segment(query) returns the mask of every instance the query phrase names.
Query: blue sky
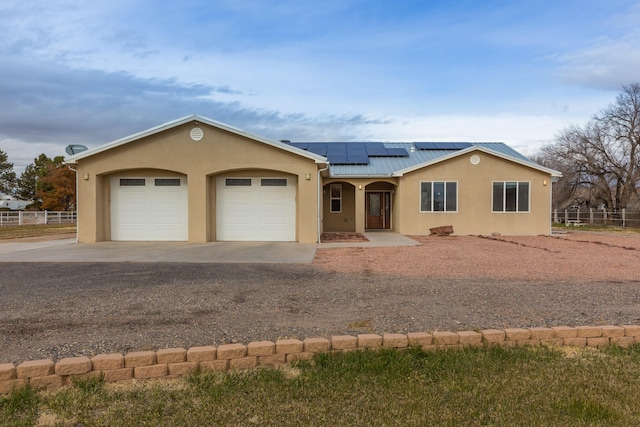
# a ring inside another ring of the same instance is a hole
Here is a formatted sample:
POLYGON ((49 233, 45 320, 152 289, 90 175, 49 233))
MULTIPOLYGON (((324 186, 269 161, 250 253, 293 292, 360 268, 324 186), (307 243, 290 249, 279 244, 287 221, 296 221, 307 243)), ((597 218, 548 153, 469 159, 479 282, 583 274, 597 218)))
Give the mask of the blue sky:
POLYGON ((127 0, 2 0, 0 10, 0 145, 19 172, 39 154, 63 155, 66 144, 99 145, 195 112, 265 137, 302 141, 504 141, 527 155, 534 153, 567 126, 583 123, 614 100, 622 85, 640 81, 640 1, 614 0, 449 1, 299 0, 183 0, 179 1, 127 0))

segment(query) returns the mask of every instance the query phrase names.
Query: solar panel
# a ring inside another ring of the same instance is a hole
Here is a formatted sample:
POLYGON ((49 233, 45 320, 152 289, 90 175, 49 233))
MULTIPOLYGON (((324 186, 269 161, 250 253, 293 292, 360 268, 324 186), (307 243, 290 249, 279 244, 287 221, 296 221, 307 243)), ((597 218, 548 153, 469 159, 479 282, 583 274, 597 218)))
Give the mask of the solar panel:
POLYGON ((347 156, 347 164, 361 165, 365 165, 369 164, 369 158, 367 154, 365 153, 355 154, 350 152, 347 156))
POLYGON ((473 144, 466 142, 460 142, 452 144, 458 149, 465 149, 472 146, 473 144))
POLYGON ((409 157, 409 155, 405 148, 387 148, 388 157, 409 157))
POLYGON ((365 144, 363 143, 345 143, 346 148, 348 153, 349 152, 359 152, 367 154, 366 153, 365 144))
POLYGON ((439 143, 434 143, 434 144, 436 147, 436 149, 443 150, 457 150, 457 149, 453 143, 448 143, 443 142, 439 143))
POLYGON ((308 143, 290 143, 290 145, 291 145, 298 148, 306 150, 308 149, 308 143))
POLYGON ((346 144, 344 143, 328 143, 327 146, 327 154, 330 155, 339 155, 341 154, 346 155, 346 144))
POLYGON ((415 142, 414 144, 417 149, 420 150, 434 150, 436 149, 434 143, 422 142, 415 142))
POLYGON ((328 157, 330 163, 335 164, 348 164, 347 152, 345 143, 327 143, 327 152, 326 156, 328 157))
POLYGON ((369 157, 382 157, 387 156, 387 148, 382 144, 384 143, 365 143, 365 148, 369 157))
POLYGON ((327 144, 325 143, 309 143, 308 146, 308 150, 314 153, 322 156, 326 156, 327 152, 327 144))
POLYGON ((457 150, 460 149, 456 147, 456 143, 436 142, 416 142, 414 144, 418 150, 457 150))

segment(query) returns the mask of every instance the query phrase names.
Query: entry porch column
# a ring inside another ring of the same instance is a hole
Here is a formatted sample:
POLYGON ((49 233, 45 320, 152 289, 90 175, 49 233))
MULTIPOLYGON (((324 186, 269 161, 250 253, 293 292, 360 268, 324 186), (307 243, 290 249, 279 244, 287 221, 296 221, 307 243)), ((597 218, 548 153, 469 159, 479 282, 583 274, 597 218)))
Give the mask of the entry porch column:
POLYGON ((366 226, 365 197, 366 193, 364 184, 356 184, 355 191, 355 233, 364 233, 366 226))

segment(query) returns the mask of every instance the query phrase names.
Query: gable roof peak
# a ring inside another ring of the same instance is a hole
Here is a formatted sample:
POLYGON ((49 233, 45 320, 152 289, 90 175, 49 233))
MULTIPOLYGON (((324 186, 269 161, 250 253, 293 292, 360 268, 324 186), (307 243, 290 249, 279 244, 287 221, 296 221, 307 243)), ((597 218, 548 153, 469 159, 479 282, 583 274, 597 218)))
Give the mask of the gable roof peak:
POLYGON ((129 143, 185 124, 191 122, 204 124, 271 146, 314 160, 317 164, 323 164, 327 162, 326 158, 313 153, 302 150, 285 143, 260 136, 244 131, 239 128, 196 114, 186 116, 164 123, 140 132, 115 140, 99 146, 93 149, 87 150, 70 157, 64 162, 67 164, 77 164, 78 160, 112 149, 129 143))

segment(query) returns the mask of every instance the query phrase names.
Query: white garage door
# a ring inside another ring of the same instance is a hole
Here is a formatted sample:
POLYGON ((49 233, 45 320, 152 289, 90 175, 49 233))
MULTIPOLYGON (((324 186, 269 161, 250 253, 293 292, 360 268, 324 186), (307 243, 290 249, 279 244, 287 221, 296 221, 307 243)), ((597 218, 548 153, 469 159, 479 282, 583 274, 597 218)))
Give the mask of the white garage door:
POLYGON ((254 177, 250 178, 218 177, 216 191, 216 226, 217 240, 222 241, 295 241, 296 235, 296 184, 294 179, 288 178, 254 177))
POLYGON ((188 229, 187 186, 185 178, 167 177, 148 178, 128 177, 111 177, 111 239, 115 241, 188 241, 188 229))

